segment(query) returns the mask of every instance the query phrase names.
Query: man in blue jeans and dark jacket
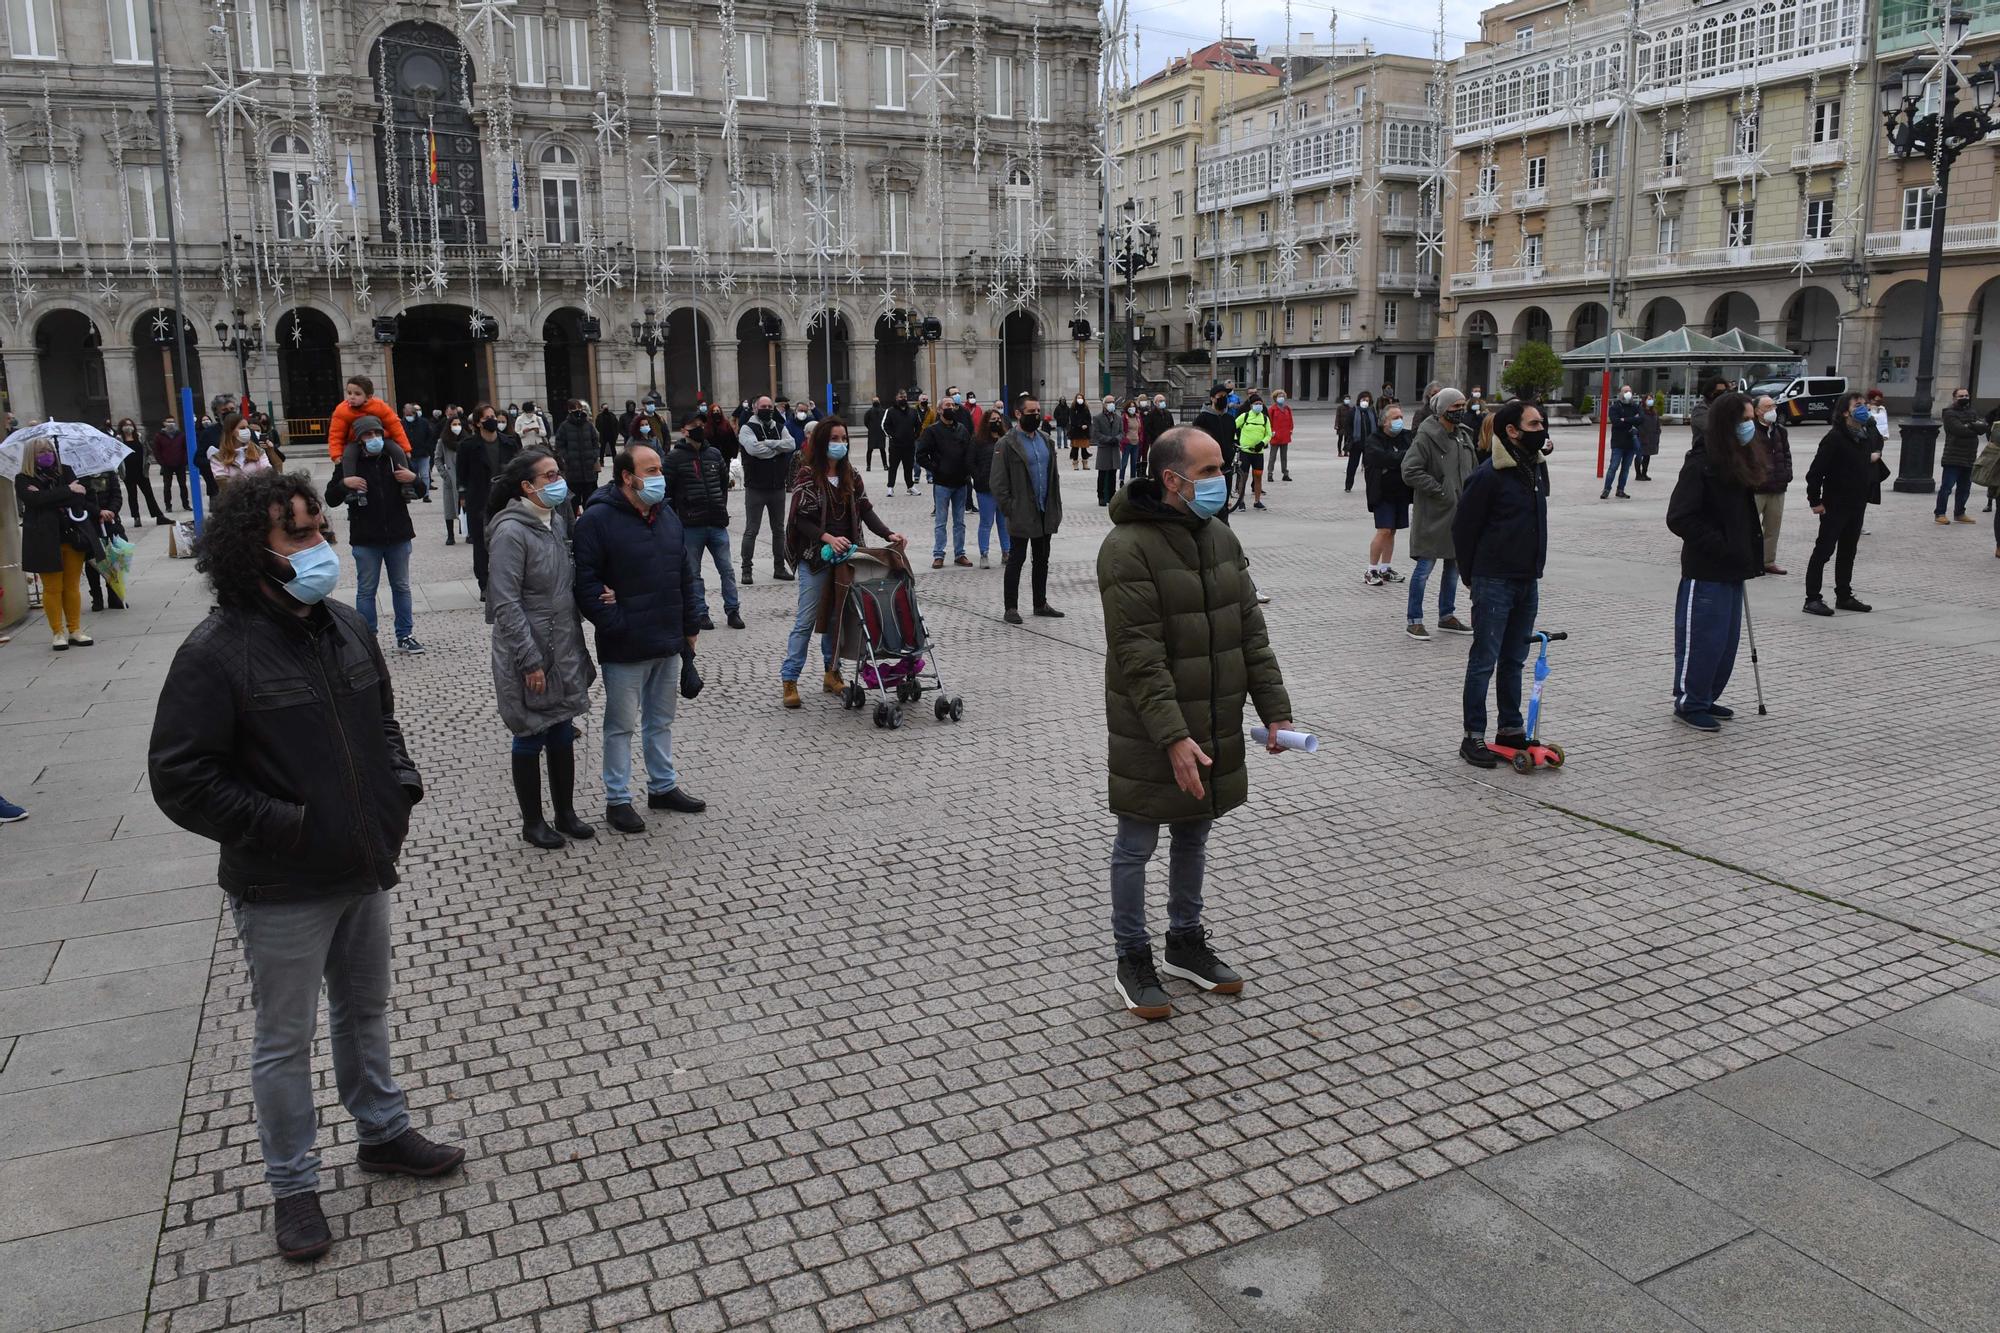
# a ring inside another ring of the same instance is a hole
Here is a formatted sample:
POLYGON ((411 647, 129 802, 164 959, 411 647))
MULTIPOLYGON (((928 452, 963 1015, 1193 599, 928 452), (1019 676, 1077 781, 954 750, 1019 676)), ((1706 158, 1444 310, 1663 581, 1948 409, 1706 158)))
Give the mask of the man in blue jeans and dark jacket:
POLYGON ((1600 498, 1609 498, 1615 487, 1618 498, 1631 498, 1626 490, 1627 480, 1635 461, 1643 456, 1640 429, 1645 410, 1629 385, 1623 385, 1618 398, 1609 405, 1610 456, 1600 498))
POLYGON ((1476 767, 1495 768, 1500 760, 1485 744, 1487 683, 1497 675, 1498 743, 1525 745, 1525 727, 1522 709, 1522 674, 1538 611, 1538 585, 1546 560, 1548 477, 1542 454, 1548 435, 1538 406, 1511 401, 1494 414, 1493 455, 1471 472, 1452 522, 1452 539, 1461 577, 1471 591, 1474 635, 1464 678, 1462 759, 1476 767))
POLYGON ((278 1252, 289 1261, 316 1260, 334 1244, 321 1204, 312 1054, 322 982, 326 992, 333 1071, 341 1102, 357 1122, 361 1171, 435 1178, 460 1166, 463 1148, 431 1142, 411 1126, 406 1096, 393 1075, 387 1015, 391 993, 390 892, 398 883, 397 861, 423 787, 395 715, 390 675, 374 635, 354 610, 330 599, 341 564, 313 487, 302 475, 272 471, 240 478, 225 488, 207 520, 196 564, 211 585, 217 605, 177 650, 157 708, 147 760, 155 804, 177 825, 220 844, 219 875, 250 977, 255 1028, 249 1075, 278 1252))
POLYGON ((686 548, 682 524, 666 501, 667 481, 660 452, 647 445, 631 445, 614 460, 614 479, 592 496, 574 530, 574 592, 581 614, 592 622, 606 693, 602 773, 607 802, 606 823, 624 835, 643 832, 646 826, 631 804, 631 740, 636 727, 643 736, 649 808, 699 814, 707 806, 680 788, 672 756, 672 731, 684 652, 692 656, 699 626, 699 594, 695 565, 686 548))

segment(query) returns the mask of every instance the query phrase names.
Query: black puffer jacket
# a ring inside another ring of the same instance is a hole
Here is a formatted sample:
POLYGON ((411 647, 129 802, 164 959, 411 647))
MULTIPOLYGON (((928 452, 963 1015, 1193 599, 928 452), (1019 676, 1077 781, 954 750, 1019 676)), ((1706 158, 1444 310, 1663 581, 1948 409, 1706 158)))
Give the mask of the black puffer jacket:
POLYGON ((1469 587, 1474 577, 1539 580, 1544 570, 1548 543, 1547 500, 1549 489, 1546 465, 1537 451, 1520 452, 1498 439, 1492 454, 1469 476, 1453 517, 1452 534, 1461 580, 1469 587))
POLYGON ((1402 463, 1412 440, 1412 434, 1389 435, 1378 430, 1365 441, 1363 461, 1366 480, 1366 502, 1372 508, 1381 505, 1409 505, 1414 495, 1402 475, 1402 463))
POLYGON ((924 430, 920 438, 917 456, 919 465, 931 471, 936 485, 951 488, 961 487, 973 479, 973 444, 970 433, 962 422, 955 418, 947 420, 942 417, 924 430))
MULTIPOLYGON (((349 506, 349 543, 359 546, 386 547, 413 540, 414 530, 401 484, 394 475, 395 465, 388 451, 368 457, 357 442, 343 462, 351 458, 354 474, 367 481, 366 505, 352 505, 356 493, 345 486, 345 468, 334 471, 324 496, 326 507, 349 506)), ((460 473, 460 486, 465 484, 464 474, 460 473)))
POLYGON ((327 600, 302 617, 280 607, 215 608, 178 649, 160 697, 149 749, 150 787, 159 809, 178 825, 221 844, 218 882, 227 893, 246 902, 290 902, 388 890, 399 882, 396 865, 422 785, 396 718, 390 678, 374 635, 351 607, 327 600))
POLYGON ((596 428, 588 418, 570 414, 557 426, 550 448, 567 481, 571 494, 580 498, 586 497, 596 488, 601 457, 601 444, 596 428))
POLYGON ((646 661, 678 654, 686 644, 688 628, 696 625, 696 566, 685 555, 683 526, 668 504, 662 503, 642 514, 616 484, 607 484, 590 498, 572 533, 575 565, 574 592, 580 613, 594 625, 598 661, 621 663, 646 661), (616 598, 608 604, 601 597, 608 587, 616 598))
POLYGON ((1685 578, 1712 582, 1739 583, 1761 575, 1763 567, 1763 538, 1753 490, 1721 474, 1704 446, 1697 446, 1688 453, 1670 500, 1666 518, 1667 527, 1683 541, 1681 568, 1685 578))
POLYGON ((706 442, 699 445, 683 436, 668 453, 664 466, 668 502, 685 528, 727 527, 729 523, 727 503, 727 471, 719 450, 706 442))
POLYGON ((1806 478, 1808 504, 1838 511, 1857 509, 1879 499, 1880 467, 1872 455, 1879 447, 1879 438, 1871 427, 1862 428, 1859 436, 1844 422, 1837 422, 1822 438, 1806 478))

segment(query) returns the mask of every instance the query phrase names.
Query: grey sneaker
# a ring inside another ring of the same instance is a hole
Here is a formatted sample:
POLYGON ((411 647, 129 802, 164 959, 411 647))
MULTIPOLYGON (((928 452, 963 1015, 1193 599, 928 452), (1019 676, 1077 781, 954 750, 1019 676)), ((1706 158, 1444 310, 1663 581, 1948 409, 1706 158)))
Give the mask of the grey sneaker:
POLYGON ((1432 641, 1432 637, 1421 622, 1412 622, 1406 625, 1406 636, 1409 640, 1421 643, 1428 643, 1432 641))

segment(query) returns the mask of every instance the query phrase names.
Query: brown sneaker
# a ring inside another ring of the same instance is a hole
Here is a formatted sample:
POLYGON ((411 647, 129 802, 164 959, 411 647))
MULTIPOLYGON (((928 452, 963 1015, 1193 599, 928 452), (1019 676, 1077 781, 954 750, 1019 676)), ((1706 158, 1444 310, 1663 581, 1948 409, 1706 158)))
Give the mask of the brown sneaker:
POLYGON ((846 682, 836 668, 825 671, 823 684, 824 692, 831 694, 839 693, 846 688, 846 682))
MULTIPOLYGON (((962 555, 958 555, 954 561, 954 565, 960 567, 973 567, 973 562, 968 556, 962 555)), ((1970 518, 1962 521, 1971 522, 1970 518)))
POLYGON ((783 707, 789 709, 797 709, 802 707, 802 701, 796 682, 786 681, 783 684, 782 703, 783 707))
POLYGON ((1970 524, 1976 521, 1968 515, 1960 514, 1955 516, 1953 521, 1956 523, 1970 524))
POLYGON ((1936 514, 1933 521, 1938 525, 1949 525, 1950 521, 1944 514, 1936 514))
POLYGON ((1454 615, 1442 617, 1438 622, 1438 628, 1443 631, 1461 634, 1471 634, 1473 628, 1454 615))

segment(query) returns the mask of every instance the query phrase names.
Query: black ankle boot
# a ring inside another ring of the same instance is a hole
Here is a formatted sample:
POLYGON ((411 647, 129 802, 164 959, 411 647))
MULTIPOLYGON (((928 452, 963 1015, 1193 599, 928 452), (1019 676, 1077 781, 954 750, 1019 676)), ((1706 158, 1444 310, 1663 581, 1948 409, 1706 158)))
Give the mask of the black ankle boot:
POLYGON ((573 839, 589 839, 594 837, 594 827, 580 820, 573 808, 574 773, 574 745, 556 746, 551 744, 546 750, 551 802, 556 814, 553 827, 559 833, 573 839))
POLYGON ((559 849, 565 844, 563 838, 550 827, 543 817, 541 802, 540 761, 534 754, 513 754, 512 759, 513 779, 522 819, 522 837, 531 844, 544 849, 559 849))

